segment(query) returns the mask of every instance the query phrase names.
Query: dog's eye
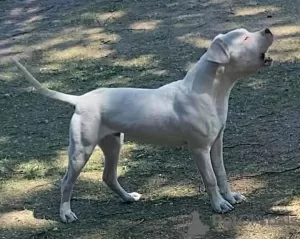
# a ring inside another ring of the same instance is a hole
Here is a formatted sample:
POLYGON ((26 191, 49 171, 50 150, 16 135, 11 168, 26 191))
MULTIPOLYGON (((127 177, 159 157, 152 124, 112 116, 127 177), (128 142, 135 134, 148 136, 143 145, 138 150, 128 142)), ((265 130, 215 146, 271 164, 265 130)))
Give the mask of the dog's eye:
POLYGON ((249 38, 247 35, 244 39, 244 41, 248 40, 249 38))

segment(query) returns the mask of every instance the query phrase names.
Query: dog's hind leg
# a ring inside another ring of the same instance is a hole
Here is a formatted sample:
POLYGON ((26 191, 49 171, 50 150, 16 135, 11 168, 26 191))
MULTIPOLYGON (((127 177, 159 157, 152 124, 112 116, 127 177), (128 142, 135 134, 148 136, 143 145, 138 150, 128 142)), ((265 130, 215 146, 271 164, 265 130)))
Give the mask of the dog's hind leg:
POLYGON ((77 220, 77 216, 73 213, 71 209, 70 202, 72 192, 75 182, 79 175, 81 171, 85 165, 93 151, 97 143, 98 139, 97 130, 97 126, 92 124, 86 125, 82 120, 81 116, 75 113, 72 118, 70 126, 69 146, 68 151, 69 158, 68 167, 67 171, 61 182, 61 196, 60 215, 62 222, 72 222, 77 220))
POLYGON ((127 193, 121 186, 118 181, 117 176, 117 165, 119 157, 121 147, 122 143, 121 136, 120 134, 116 135, 108 135, 101 140, 100 141, 99 145, 103 152, 105 158, 105 162, 103 174, 103 180, 110 188, 112 190, 117 194, 126 202, 133 202, 139 200, 141 196, 140 194, 135 192, 131 193, 127 193))

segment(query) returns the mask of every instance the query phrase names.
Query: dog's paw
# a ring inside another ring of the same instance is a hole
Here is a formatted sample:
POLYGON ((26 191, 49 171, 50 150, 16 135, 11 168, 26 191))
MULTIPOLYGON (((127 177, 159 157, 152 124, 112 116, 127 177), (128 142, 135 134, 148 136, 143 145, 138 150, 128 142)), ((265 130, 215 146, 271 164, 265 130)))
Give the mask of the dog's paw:
POLYGON ((133 201, 138 201, 141 197, 142 195, 136 192, 133 192, 128 194, 133 198, 133 201))
POLYGON ((61 211, 60 213, 60 217, 62 221, 62 222, 67 223, 69 223, 77 221, 78 219, 75 213, 74 213, 70 210, 69 210, 66 212, 61 211))
POLYGON ((235 192, 230 192, 228 193, 222 194, 223 198, 228 201, 232 205, 241 203, 241 202, 246 200, 246 197, 239 193, 235 192))
POLYGON ((216 199, 211 201, 211 205, 214 212, 219 213, 225 213, 230 211, 234 209, 234 207, 226 200, 220 196, 216 199))
POLYGON ((133 193, 128 193, 128 197, 123 201, 128 202, 130 202, 128 203, 138 201, 141 197, 142 195, 136 192, 131 192, 133 193))

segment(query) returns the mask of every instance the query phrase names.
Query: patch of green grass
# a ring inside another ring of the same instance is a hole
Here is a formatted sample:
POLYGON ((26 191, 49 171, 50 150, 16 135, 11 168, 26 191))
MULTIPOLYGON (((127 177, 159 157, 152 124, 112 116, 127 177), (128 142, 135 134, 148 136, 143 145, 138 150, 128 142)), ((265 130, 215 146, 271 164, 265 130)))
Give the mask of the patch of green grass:
POLYGON ((45 175, 45 168, 43 168, 38 165, 27 165, 23 168, 22 173, 24 174, 24 178, 27 179, 34 179, 38 177, 41 177, 45 175))

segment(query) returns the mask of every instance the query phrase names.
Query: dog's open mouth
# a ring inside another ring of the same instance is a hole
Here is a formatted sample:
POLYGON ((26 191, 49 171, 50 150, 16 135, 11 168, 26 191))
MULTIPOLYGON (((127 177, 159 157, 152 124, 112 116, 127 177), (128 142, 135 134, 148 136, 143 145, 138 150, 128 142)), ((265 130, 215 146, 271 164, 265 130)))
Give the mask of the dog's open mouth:
POLYGON ((265 53, 263 53, 261 54, 261 58, 264 62, 265 67, 266 66, 270 66, 272 63, 273 62, 272 58, 268 57, 267 58, 265 53))

